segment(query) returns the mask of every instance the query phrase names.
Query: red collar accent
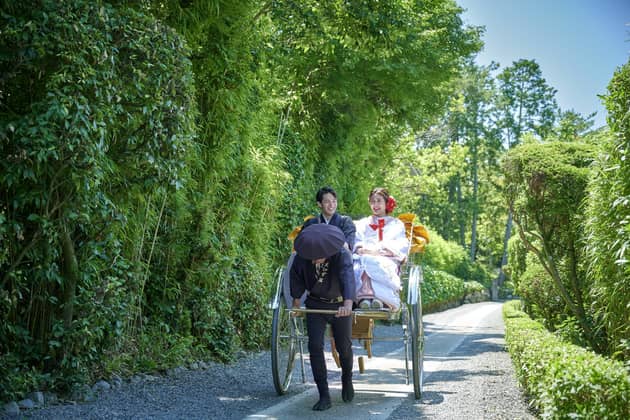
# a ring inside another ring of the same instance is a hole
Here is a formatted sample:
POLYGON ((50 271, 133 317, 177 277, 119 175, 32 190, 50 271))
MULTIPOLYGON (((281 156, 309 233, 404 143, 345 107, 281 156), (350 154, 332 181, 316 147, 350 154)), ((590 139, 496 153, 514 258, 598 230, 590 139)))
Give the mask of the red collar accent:
POLYGON ((379 242, 383 240, 383 230, 385 223, 385 219, 381 218, 377 220, 377 224, 369 224, 369 225, 372 229, 376 231, 378 229, 379 242))

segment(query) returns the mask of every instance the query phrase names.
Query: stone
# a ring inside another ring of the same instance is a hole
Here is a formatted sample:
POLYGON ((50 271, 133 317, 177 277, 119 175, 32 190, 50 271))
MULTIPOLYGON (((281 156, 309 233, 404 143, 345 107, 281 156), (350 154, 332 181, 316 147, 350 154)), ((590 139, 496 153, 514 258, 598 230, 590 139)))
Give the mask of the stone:
POLYGON ((123 382, 123 381, 119 376, 114 374, 110 379, 110 382, 113 388, 119 388, 122 386, 123 382))
POLYGON ((36 406, 40 407, 44 405, 45 401, 44 393, 40 391, 30 392, 26 397, 29 399, 33 401, 36 406))
POLYGON ((174 368, 168 369, 166 371, 166 375, 170 377, 173 377, 178 376, 186 371, 187 369, 182 366, 179 366, 174 368))
POLYGON ((95 401, 96 398, 92 389, 86 384, 77 386, 72 392, 71 395, 71 399, 78 402, 90 402, 95 401))
POLYGON ((94 392, 98 392, 107 391, 111 389, 111 385, 107 382, 103 380, 99 380, 93 385, 92 390, 94 392))
POLYGON ((34 402, 36 406, 40 407, 44 405, 45 398, 44 397, 44 393, 40 391, 36 391, 34 392, 30 392, 26 397, 34 402))
POLYGON ((32 400, 27 398, 28 399, 24 399, 18 402, 18 407, 19 405, 20 409, 31 409, 35 408, 35 404, 32 400))
POLYGON ((5 404, 4 407, 4 412, 6 415, 13 416, 18 416, 20 413, 20 409, 17 402, 13 401, 10 402, 5 404))
POLYGON ((47 404, 55 404, 57 403, 59 399, 56 393, 49 392, 45 392, 44 395, 44 403, 47 404))

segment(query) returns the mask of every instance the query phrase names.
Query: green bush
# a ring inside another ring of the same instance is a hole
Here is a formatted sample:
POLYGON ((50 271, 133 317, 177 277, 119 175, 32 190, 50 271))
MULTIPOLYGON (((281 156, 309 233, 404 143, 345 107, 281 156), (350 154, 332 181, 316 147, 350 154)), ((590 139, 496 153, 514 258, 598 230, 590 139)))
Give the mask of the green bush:
POLYGON ((428 311, 442 306, 461 302, 465 294, 465 290, 464 281, 446 272, 434 269, 430 267, 425 267, 424 272, 424 282, 422 286, 422 300, 423 308, 428 311))
POLYGON ((562 319, 562 315, 565 309, 565 305, 561 298, 555 290, 555 286, 553 280, 549 274, 536 259, 531 255, 527 258, 528 264, 526 269, 519 278, 516 284, 516 291, 523 301, 526 312, 536 319, 542 319, 547 328, 551 328, 562 319))
POLYGON ((486 290, 486 287, 480 283, 475 281, 465 281, 446 272, 434 269, 431 267, 424 267, 424 282, 422 285, 422 301, 424 312, 439 310, 454 305, 461 304, 466 296, 472 295, 486 290))
POLYGON ((467 281, 476 281, 487 286, 490 284, 490 275, 480 263, 471 263, 469 256, 464 248, 454 242, 445 240, 441 236, 430 230, 431 243, 427 246, 423 259, 424 263, 436 270, 440 270, 467 281))
POLYGON ((464 295, 466 296, 475 294, 480 293, 487 289, 484 285, 476 281, 464 281, 464 295))
POLYGON ((3 379, 0 383, 0 395, 8 400, 20 398, 27 393, 35 389, 47 389, 50 384, 50 375, 42 373, 33 366, 30 366, 23 361, 23 356, 16 355, 13 353, 5 353, 0 358, 0 375, 3 379))
POLYGON ((503 311, 506 327, 506 342, 520 381, 531 398, 533 407, 545 418, 623 419, 630 418, 630 374, 622 363, 600 356, 581 347, 564 342, 548 331, 539 323, 531 319, 519 309, 520 301, 510 301, 504 305, 503 311))
MULTIPOLYGON (((584 248, 584 215, 581 205, 586 196, 586 186, 592 174, 591 164, 598 151, 597 146, 586 142, 534 142, 524 143, 509 150, 503 161, 503 170, 505 177, 505 187, 503 191, 513 213, 515 230, 527 251, 533 254, 552 280, 553 291, 562 301, 563 305, 547 306, 546 310, 561 309, 556 313, 551 313, 547 318, 550 323, 555 323, 557 318, 561 320, 571 317, 575 318, 592 348, 603 351, 602 339, 593 322, 592 306, 589 297, 590 280, 585 269, 588 261, 584 248)), ((549 289, 546 284, 541 288, 531 288, 532 295, 542 296, 549 289)), ((516 270, 522 270, 520 260, 516 270)), ((546 280, 537 275, 536 279, 546 280)))

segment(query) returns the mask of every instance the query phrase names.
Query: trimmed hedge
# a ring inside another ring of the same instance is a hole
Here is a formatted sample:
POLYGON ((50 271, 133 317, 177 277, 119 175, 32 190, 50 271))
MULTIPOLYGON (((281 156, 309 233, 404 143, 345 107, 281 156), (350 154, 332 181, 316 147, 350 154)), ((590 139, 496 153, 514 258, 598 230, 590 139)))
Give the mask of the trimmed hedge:
POLYGON ((438 270, 427 266, 423 268, 424 278, 424 282, 422 286, 422 299, 423 311, 427 313, 441 310, 462 304, 467 296, 484 292, 485 288, 481 283, 474 281, 465 281, 444 271, 438 270))
POLYGON ((533 406, 543 418, 604 419, 630 419, 630 376, 627 368, 621 363, 601 356, 578 346, 564 342, 548 331, 539 323, 533 320, 520 310, 520 301, 509 301, 504 305, 503 312, 506 328, 506 342, 520 381, 529 395, 533 406))

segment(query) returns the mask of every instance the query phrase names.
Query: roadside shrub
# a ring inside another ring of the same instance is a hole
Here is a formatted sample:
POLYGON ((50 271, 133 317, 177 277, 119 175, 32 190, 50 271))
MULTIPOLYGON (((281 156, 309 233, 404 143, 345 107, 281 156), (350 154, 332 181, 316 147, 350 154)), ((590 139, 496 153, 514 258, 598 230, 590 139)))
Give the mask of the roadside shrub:
POLYGON ((50 375, 41 373, 37 368, 28 365, 20 359, 21 357, 12 353, 4 354, 0 358, 0 377, 4 378, 0 383, 0 396, 8 400, 19 398, 34 389, 46 389, 50 384, 50 375))
POLYGON ((536 259, 531 255, 527 257, 528 263, 526 270, 520 277, 516 286, 516 291, 523 300, 525 311, 535 319, 541 319, 547 328, 553 328, 555 324, 559 323, 565 308, 565 305, 562 299, 556 292, 553 280, 549 274, 536 259))
MULTIPOLYGON (((602 341, 594 323, 589 295, 590 281, 585 270, 588 260, 584 248, 583 209, 581 205, 586 196, 586 186, 592 174, 591 165, 599 147, 586 142, 551 142, 528 142, 511 149, 504 158, 502 166, 505 177, 504 195, 513 213, 515 229, 528 252, 533 254, 548 273, 553 282, 553 290, 561 299, 564 305, 546 306, 546 311, 558 308, 562 311, 546 317, 555 323, 555 318, 562 320, 570 316, 576 319, 592 347, 601 352, 603 348, 602 341)), ((541 288, 531 288, 531 297, 539 296, 551 289, 541 288)), ((546 281, 541 275, 536 278, 546 281)))
POLYGON ((482 292, 487 289, 480 283, 475 281, 465 281, 464 283, 465 295, 473 294, 475 293, 482 292))
POLYGON ((471 263, 468 255, 465 249, 455 242, 445 240, 436 232, 429 230, 431 241, 423 257, 423 262, 434 269, 446 272, 461 279, 468 281, 476 281, 485 285, 490 285, 490 275, 480 263, 471 263))
POLYGON ((630 418, 630 376, 627 368, 620 362, 603 357, 578 346, 564 342, 521 311, 519 301, 510 301, 504 305, 503 312, 506 328, 506 342, 520 381, 529 395, 533 406, 540 414, 542 418, 607 419, 621 419, 630 418))
POLYGON ((437 308, 451 304, 458 303, 463 299, 465 292, 464 281, 446 272, 434 269, 430 267, 424 267, 424 282, 422 286, 422 303, 425 311, 430 311, 437 308))

